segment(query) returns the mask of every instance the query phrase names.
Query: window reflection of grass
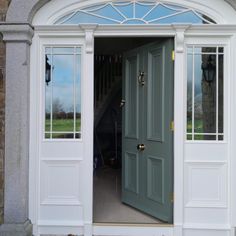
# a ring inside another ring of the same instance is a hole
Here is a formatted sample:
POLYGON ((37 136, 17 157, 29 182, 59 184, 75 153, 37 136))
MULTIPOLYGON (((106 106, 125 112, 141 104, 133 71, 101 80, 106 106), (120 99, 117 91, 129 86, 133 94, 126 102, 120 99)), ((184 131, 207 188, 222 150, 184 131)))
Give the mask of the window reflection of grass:
POLYGON ((204 140, 204 138, 205 140, 204 135, 194 135, 194 140, 204 140))
POLYGON ((187 133, 192 133, 192 120, 188 120, 187 123, 187 133))
MULTIPOLYGON (((195 119, 194 124, 195 128, 194 126, 194 132, 197 133, 204 133, 203 126, 203 121, 200 119, 195 119)), ((188 120, 187 125, 187 131, 188 133, 192 133, 192 120, 188 120)), ((204 135, 194 135, 194 140, 204 140, 204 135)), ((192 135, 188 135, 187 138, 187 140, 192 140, 192 135)))
POLYGON ((192 135, 187 135, 187 140, 192 140, 192 135))
MULTIPOLYGON (((74 130, 74 120, 72 119, 54 119, 53 122, 53 132, 73 132, 74 130)), ((45 131, 48 132, 50 131, 50 119, 46 119, 45 122, 45 131)), ((75 131, 80 131, 81 129, 81 120, 79 119, 76 120, 76 124, 77 130, 75 131)))
POLYGON ((203 126, 203 121, 200 119, 196 120, 195 120, 194 124, 195 122, 195 128, 194 126, 195 130, 195 133, 204 133, 203 126))
MULTIPOLYGON (((195 125, 194 129, 194 132, 197 133, 204 133, 203 126, 203 121, 200 119, 194 121, 194 127, 195 125)), ((187 125, 187 131, 188 133, 192 133, 192 121, 190 120, 188 120, 187 125)))
POLYGON ((57 131, 56 132, 60 131, 69 132, 73 132, 74 128, 74 120, 72 119, 53 119, 52 126, 52 130, 53 132, 57 131))
MULTIPOLYGON (((201 119, 195 119, 194 124, 195 128, 194 126, 194 133, 195 133, 200 133, 196 135, 196 134, 194 136, 194 140, 215 140, 216 138, 216 136, 212 135, 205 135, 204 133, 203 124, 203 120, 201 119)), ((189 133, 189 135, 187 135, 187 140, 192 140, 192 134, 191 136, 192 130, 192 120, 188 120, 187 123, 187 133, 189 133)), ((223 140, 223 137, 219 137, 219 140, 223 140)))

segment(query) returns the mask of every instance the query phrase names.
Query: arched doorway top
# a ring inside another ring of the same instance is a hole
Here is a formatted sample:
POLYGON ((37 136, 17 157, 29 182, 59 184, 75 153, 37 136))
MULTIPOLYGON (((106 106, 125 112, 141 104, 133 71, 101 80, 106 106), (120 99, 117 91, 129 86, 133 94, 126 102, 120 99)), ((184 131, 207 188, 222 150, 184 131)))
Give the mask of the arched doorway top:
MULTIPOLYGON (((70 0, 66 1, 62 0, 30 0, 24 1, 12 0, 8 11, 6 21, 9 22, 27 22, 35 24, 52 24, 52 20, 55 20, 55 18, 61 16, 67 12, 72 10, 78 8, 79 5, 84 5, 82 6, 98 3, 98 1, 91 0, 87 1, 83 0, 82 1, 74 0, 70 0)), ((186 7, 191 7, 205 14, 219 23, 224 24, 229 24, 236 23, 236 4, 234 0, 223 0, 215 4, 215 0, 210 0, 206 1, 202 0, 198 1, 194 0, 189 1, 185 0, 181 0, 177 2, 186 7), (232 19, 235 19, 235 22, 232 22, 232 19)), ((164 0, 159 2, 168 3, 176 3, 176 1, 170 0, 168 1, 164 0)))
POLYGON ((204 24, 215 24, 216 22, 212 19, 204 14, 192 8, 187 7, 177 4, 170 4, 162 2, 150 0, 146 1, 133 0, 131 1, 111 1, 101 2, 94 4, 86 6, 82 6, 74 9, 54 20, 53 24, 60 25, 75 25, 83 23, 114 24, 134 24, 138 25, 147 24, 164 24, 181 23, 204 24))

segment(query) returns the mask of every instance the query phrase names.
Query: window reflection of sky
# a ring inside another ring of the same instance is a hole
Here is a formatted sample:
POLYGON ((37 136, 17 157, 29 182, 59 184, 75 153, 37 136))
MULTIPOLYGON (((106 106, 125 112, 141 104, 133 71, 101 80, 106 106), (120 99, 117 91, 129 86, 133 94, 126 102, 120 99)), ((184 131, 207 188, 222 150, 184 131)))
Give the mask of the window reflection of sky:
POLYGON ((161 5, 159 5, 153 9, 144 19, 148 21, 151 20, 158 18, 159 18, 169 15, 177 13, 178 11, 173 10, 165 7, 161 5))
POLYGON ((95 5, 78 9, 68 14, 57 20, 55 24, 72 24, 87 23, 110 24, 161 24, 182 23, 205 24, 210 24, 215 22, 209 18, 207 18, 202 14, 198 12, 193 9, 185 8, 181 6, 154 2, 136 1, 130 2, 110 2, 102 4, 95 5), (139 19, 141 21, 136 21, 139 19))
MULTIPOLYGON (((63 112, 73 112, 74 108, 74 101, 73 103, 74 95, 74 77, 75 55, 53 55, 53 66, 52 80, 47 87, 51 87, 53 84, 53 103, 57 102, 61 105, 63 112)), ((76 54, 77 71, 75 72, 76 78, 76 84, 80 87, 76 89, 76 93, 77 103, 76 108, 77 112, 81 113, 81 100, 80 102, 81 94, 80 85, 81 81, 80 68, 80 56, 76 54)), ((49 112, 51 108, 50 102, 51 90, 50 88, 46 88, 46 111, 49 112)), ((48 56, 50 66, 52 63, 51 59, 50 61, 50 56, 48 56)))

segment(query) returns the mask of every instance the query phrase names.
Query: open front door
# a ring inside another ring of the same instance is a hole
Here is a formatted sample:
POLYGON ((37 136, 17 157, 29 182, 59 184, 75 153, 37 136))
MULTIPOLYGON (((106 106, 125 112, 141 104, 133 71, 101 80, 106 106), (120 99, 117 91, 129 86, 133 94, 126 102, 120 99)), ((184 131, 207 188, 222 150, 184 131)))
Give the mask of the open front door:
POLYGON ((123 112, 123 133, 122 168, 122 201, 127 204, 159 219, 163 221, 171 223, 173 219, 173 205, 172 201, 173 183, 173 132, 170 125, 173 119, 173 90, 174 64, 172 60, 173 40, 169 39, 159 42, 149 44, 126 53, 124 61, 123 98, 125 99, 125 104, 123 112))

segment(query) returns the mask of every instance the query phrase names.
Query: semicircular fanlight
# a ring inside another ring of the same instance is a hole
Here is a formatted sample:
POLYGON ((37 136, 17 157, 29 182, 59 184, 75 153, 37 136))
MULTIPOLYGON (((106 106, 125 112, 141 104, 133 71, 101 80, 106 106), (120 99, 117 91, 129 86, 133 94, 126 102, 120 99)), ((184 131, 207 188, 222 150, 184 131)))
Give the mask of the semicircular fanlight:
POLYGON ((106 3, 89 6, 74 10, 74 11, 64 16, 55 22, 55 24, 60 25, 69 25, 85 23, 108 24, 164 24, 181 23, 204 24, 215 24, 216 22, 210 18, 197 11, 193 9, 171 4, 166 4, 158 2, 144 1, 133 1, 129 2, 125 1, 118 2, 106 2, 106 3))

